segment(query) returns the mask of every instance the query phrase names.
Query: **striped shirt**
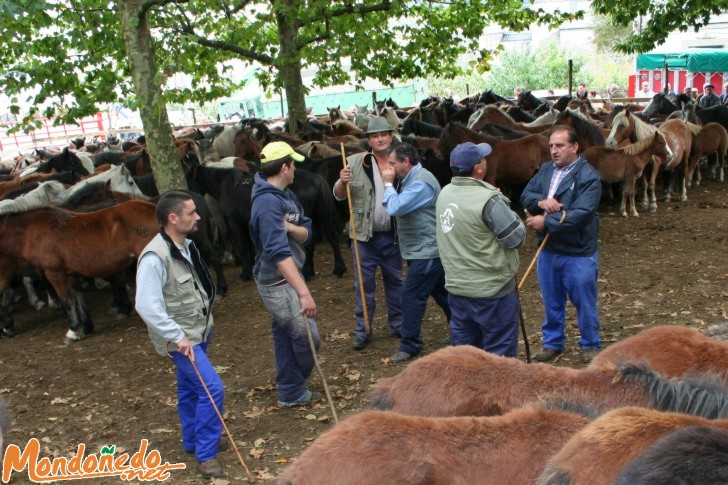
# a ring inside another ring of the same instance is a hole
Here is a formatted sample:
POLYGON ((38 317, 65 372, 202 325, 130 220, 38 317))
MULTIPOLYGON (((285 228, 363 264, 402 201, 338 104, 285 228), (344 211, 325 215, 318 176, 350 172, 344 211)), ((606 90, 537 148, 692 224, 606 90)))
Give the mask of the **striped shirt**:
POLYGON ((551 181, 549 187, 547 198, 552 198, 558 188, 559 184, 576 164, 572 162, 572 163, 565 167, 561 168, 557 167, 552 175, 551 181))

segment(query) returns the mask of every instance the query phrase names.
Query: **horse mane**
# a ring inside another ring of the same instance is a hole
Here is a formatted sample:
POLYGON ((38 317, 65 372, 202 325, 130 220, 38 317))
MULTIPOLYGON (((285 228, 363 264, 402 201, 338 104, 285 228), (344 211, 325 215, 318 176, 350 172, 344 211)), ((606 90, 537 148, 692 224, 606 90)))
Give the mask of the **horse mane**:
MULTIPOLYGON (((630 116, 632 117, 634 125, 635 137, 639 140, 646 138, 651 138, 657 130, 656 127, 647 123, 641 119, 635 116, 631 112, 630 116)), ((613 122, 613 127, 618 126, 627 127, 628 125, 626 110, 624 110, 616 115, 613 122)))
POLYGON ((560 111, 557 111, 553 108, 549 108, 549 111, 548 111, 534 120, 534 121, 523 125, 529 127, 535 127, 543 125, 548 125, 552 124, 554 120, 558 117, 560 111))
POLYGON ((570 95, 564 95, 559 97, 555 103, 554 102, 553 109, 554 109, 558 111, 564 111, 573 99, 574 98, 570 95))
POLYGON ((647 387, 651 407, 657 410, 687 414, 703 417, 708 419, 728 418, 728 391, 719 377, 712 374, 705 374, 673 380, 669 380, 653 371, 646 363, 633 363, 629 362, 619 365, 616 379, 627 381, 638 381, 647 387))
POLYGON ((728 319, 726 321, 710 326, 705 330, 704 335, 710 337, 714 339, 723 341, 728 340, 728 319))
MULTIPOLYGON (((648 137, 643 139, 638 139, 638 141, 632 144, 625 146, 620 149, 627 155, 634 156, 640 154, 652 145, 654 137, 648 137)), ((664 140, 664 135, 657 130, 657 134, 664 140)))
POLYGON ((231 126, 226 128, 218 135, 214 139, 212 145, 217 151, 222 159, 228 156, 233 156, 234 152, 234 139, 238 132, 242 130, 242 126, 239 125, 235 126, 231 126))
MULTIPOLYGON (((507 113, 501 109, 497 106, 491 105, 486 105, 483 109, 485 115, 489 116, 493 115, 494 118, 501 117, 508 124, 513 125, 517 124, 515 120, 507 113)), ((489 117, 488 118, 491 122, 495 121, 489 117)))
POLYGON ((443 128, 439 126, 419 120, 416 118, 408 118, 403 121, 402 133, 408 134, 411 133, 417 135, 438 138, 443 134, 443 128))
POLYGON ((74 206, 82 205, 84 199, 102 189, 108 183, 104 181, 95 181, 86 184, 82 186, 76 191, 71 193, 67 198, 64 203, 74 206))
POLYGON ((596 419, 604 413, 604 410, 594 405, 583 402, 577 402, 561 397, 541 401, 535 406, 547 410, 554 410, 567 412, 583 416, 591 420, 596 419))
POLYGON ((690 132, 693 136, 697 135, 701 132, 702 128, 702 126, 701 126, 687 121, 683 121, 687 126, 690 132))

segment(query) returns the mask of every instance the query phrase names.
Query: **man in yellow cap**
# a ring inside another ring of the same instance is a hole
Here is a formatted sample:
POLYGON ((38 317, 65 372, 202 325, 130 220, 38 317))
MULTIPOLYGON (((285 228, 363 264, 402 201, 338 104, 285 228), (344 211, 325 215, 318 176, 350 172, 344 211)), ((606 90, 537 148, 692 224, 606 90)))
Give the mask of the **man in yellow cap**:
POLYGON ((295 152, 286 142, 271 142, 260 152, 261 170, 256 175, 252 195, 252 209, 250 223, 250 232, 257 251, 253 272, 259 294, 272 316, 272 325, 279 407, 303 406, 321 399, 321 394, 307 389, 305 383, 315 364, 314 356, 310 347, 304 316, 308 318, 316 349, 320 341, 318 329, 313 319, 317 312, 316 304, 300 272, 305 260, 304 246, 311 241, 311 219, 305 216, 296 195, 287 187, 294 181, 295 166, 294 161, 301 162, 305 157, 295 152))

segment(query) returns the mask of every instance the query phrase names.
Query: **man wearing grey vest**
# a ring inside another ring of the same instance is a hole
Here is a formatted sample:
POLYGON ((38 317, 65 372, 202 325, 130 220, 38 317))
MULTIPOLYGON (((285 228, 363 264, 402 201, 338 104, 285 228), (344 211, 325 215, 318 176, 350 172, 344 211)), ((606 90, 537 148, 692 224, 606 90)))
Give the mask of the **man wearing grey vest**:
POLYGON ((450 163, 454 176, 451 184, 443 188, 437 200, 436 211, 439 219, 437 225, 437 243, 444 268, 451 311, 450 330, 453 345, 471 345, 498 355, 516 357, 518 345, 519 300, 516 292, 515 275, 519 266, 518 248, 523 245, 526 235, 525 227, 517 214, 509 208, 510 201, 496 188, 483 181, 487 168, 487 156, 493 151, 487 143, 475 145, 469 142, 457 145, 450 155, 450 163))
POLYGON ((162 227, 159 234, 153 238, 140 255, 137 272, 136 310, 147 325, 151 339, 158 353, 163 356, 169 355, 176 366, 177 388, 177 403, 185 452, 196 456, 198 463, 197 472, 206 478, 220 476, 224 472, 216 458, 218 451, 229 445, 226 439, 221 439, 222 425, 206 392, 200 383, 200 378, 205 383, 219 412, 223 413, 224 388, 221 380, 207 356, 207 351, 214 322, 211 312, 215 296, 215 287, 208 269, 193 242, 185 237, 196 230, 200 218, 190 194, 180 191, 168 191, 161 196, 156 206, 156 216, 162 227))
POLYGON ((441 188, 435 177, 420 164, 416 149, 411 144, 401 143, 391 147, 388 159, 389 167, 382 171, 382 180, 386 188, 383 199, 383 205, 388 214, 395 217, 397 239, 402 257, 407 262, 408 270, 402 289, 401 298, 403 304, 400 348, 388 359, 393 362, 405 361, 421 352, 423 345, 421 334, 421 326, 428 298, 431 294, 436 302, 443 310, 448 321, 451 315, 445 285, 445 276, 438 252, 435 233, 436 218, 435 203, 441 188), (393 183, 396 177, 400 180, 399 190, 395 190, 393 183))

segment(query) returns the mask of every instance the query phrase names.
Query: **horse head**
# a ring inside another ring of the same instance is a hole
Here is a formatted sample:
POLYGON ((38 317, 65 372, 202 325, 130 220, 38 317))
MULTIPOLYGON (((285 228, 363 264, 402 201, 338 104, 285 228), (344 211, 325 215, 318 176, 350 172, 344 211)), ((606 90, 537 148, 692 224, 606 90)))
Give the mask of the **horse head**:
POLYGON ((645 117, 650 118, 658 114, 670 115, 672 113, 681 109, 676 105, 663 93, 656 93, 648 106, 641 112, 645 117))

